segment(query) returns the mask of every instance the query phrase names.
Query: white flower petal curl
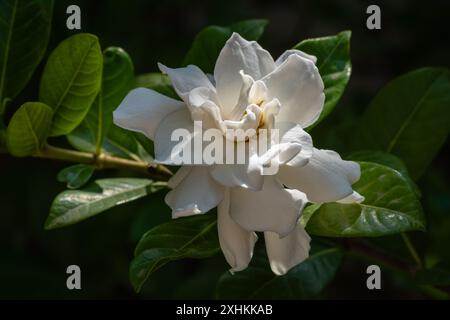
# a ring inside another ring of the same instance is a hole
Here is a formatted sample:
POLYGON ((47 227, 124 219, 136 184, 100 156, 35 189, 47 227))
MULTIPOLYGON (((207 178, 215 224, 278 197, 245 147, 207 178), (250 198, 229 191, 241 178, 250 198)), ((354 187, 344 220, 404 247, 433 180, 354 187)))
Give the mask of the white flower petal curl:
POLYGON ((286 51, 275 61, 275 64, 278 66, 284 62, 290 55, 295 54, 312 61, 315 65, 317 63, 317 59, 315 56, 311 55, 308 54, 302 51, 295 49, 291 49, 286 51))
POLYGON ((158 66, 161 72, 168 75, 175 90, 180 97, 187 103, 188 97, 190 92, 194 89, 200 87, 206 87, 210 89, 215 91, 215 89, 211 82, 205 74, 201 69, 194 65, 190 65, 186 67, 180 68, 170 68, 158 62, 158 66))
POLYGON ((142 133, 152 140, 154 140, 155 132, 162 120, 169 114, 173 112, 185 109, 184 103, 162 95, 152 90, 144 88, 136 88, 128 93, 128 94, 113 113, 113 120, 116 125, 122 128, 142 133))
POLYGON ((357 203, 361 203, 366 199, 362 195, 355 191, 353 191, 353 193, 346 197, 342 199, 336 201, 336 202, 346 204, 357 203))

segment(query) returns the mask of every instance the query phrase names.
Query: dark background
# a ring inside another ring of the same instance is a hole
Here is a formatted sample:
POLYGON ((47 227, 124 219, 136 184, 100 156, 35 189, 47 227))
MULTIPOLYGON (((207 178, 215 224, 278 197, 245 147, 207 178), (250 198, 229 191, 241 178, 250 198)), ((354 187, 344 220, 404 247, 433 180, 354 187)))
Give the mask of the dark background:
MULTIPOLYGON (((336 34, 343 30, 352 30, 352 52, 353 73, 348 87, 332 116, 314 129, 315 145, 321 147, 329 145, 345 155, 348 150, 345 138, 340 136, 340 123, 352 122, 364 109, 380 87, 389 80, 412 69, 432 65, 449 65, 450 50, 450 1, 413 1, 409 0, 368 2, 362 1, 246 1, 238 0, 216 1, 122 1, 56 0, 49 51, 65 38, 75 33, 66 29, 66 7, 71 4, 80 5, 82 14, 82 31, 98 35, 103 49, 111 45, 123 47, 132 56, 137 74, 158 70, 155 64, 159 61, 173 67, 179 66, 196 33, 209 24, 224 25, 250 18, 267 18, 270 22, 260 43, 276 57, 303 39, 336 34), (378 4, 381 8, 382 30, 366 30, 366 9, 369 4, 378 4)), ((118 207, 77 225, 54 231, 44 231, 43 227, 52 199, 66 187, 55 179, 57 172, 68 164, 31 159, 18 159, 1 154, 0 160, 0 298, 212 298, 216 280, 228 268, 222 256, 201 261, 189 260, 171 263, 152 276, 148 284, 139 296, 134 293, 128 281, 128 266, 136 243, 142 234, 151 227, 169 219, 170 213, 163 203, 163 194, 118 207), (82 272, 82 291, 70 291, 66 289, 66 267, 71 264, 80 265, 82 272)), ((423 193, 423 204, 429 220, 429 233, 413 235, 420 252, 450 260, 450 228, 449 147, 448 142, 419 183, 423 193)), ((323 293, 323 298, 422 298, 421 292, 387 273, 383 275, 383 291, 369 292, 365 285, 367 263, 346 259, 336 278, 323 293)), ((42 69, 42 63, 27 88, 14 103, 11 112, 24 101, 36 99, 38 82, 42 69)), ((400 256, 409 259, 398 237, 390 237, 378 240, 391 247, 400 256)), ((99 172, 95 177, 129 174, 121 172, 99 172)))

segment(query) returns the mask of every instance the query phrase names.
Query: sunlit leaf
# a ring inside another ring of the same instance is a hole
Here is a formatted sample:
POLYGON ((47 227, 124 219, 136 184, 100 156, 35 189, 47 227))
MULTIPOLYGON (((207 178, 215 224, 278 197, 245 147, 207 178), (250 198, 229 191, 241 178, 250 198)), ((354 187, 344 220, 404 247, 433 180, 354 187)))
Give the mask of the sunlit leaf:
POLYGON ((13 116, 8 126, 7 133, 7 144, 9 152, 13 155, 20 157, 33 155, 35 153, 42 147, 45 142, 49 132, 53 113, 51 107, 39 102, 27 102, 20 107, 13 116))
POLYGON ((162 188, 166 184, 159 182, 156 183, 151 180, 134 178, 111 178, 109 179, 101 179, 81 190, 70 190, 62 192, 56 197, 51 206, 50 213, 45 224, 45 229, 53 229, 74 224, 121 204, 129 202, 145 196, 162 188))
POLYGON ((72 131, 84 118, 92 104, 100 89, 101 83, 103 60, 98 40, 96 36, 89 34, 77 34, 61 42, 58 46, 51 54, 44 69, 40 85, 39 95, 39 99, 50 106, 54 111, 54 117, 51 132, 51 136, 65 135, 72 131))
POLYGON ((134 68, 130 57, 123 49, 116 47, 108 47, 103 54, 103 70, 101 90, 85 119, 86 124, 95 136, 96 145, 101 147, 105 136, 112 124, 112 112, 118 107, 120 103, 126 95, 132 88, 134 84, 134 68))

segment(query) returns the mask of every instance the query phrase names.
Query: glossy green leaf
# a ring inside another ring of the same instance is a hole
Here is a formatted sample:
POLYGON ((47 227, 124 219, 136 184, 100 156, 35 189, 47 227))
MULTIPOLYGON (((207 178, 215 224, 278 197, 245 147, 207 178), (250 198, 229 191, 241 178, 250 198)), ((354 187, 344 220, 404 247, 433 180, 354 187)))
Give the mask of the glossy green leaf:
POLYGON ((366 198, 362 204, 350 204, 328 203, 315 207, 307 223, 307 231, 311 234, 333 237, 368 237, 383 236, 407 231, 420 230, 425 230, 425 218, 420 203, 417 198, 413 188, 400 172, 383 165, 366 162, 360 162, 362 174, 360 180, 352 187, 366 198))
POLYGON ((219 279, 215 296, 219 299, 290 299, 311 298, 319 294, 332 279, 340 265, 342 257, 342 252, 339 248, 321 247, 322 248, 313 249, 308 259, 293 268, 286 274, 282 276, 275 275, 270 269, 267 257, 263 250, 256 252, 249 267, 245 270, 234 274, 227 272, 219 279))
POLYGON ((295 46, 294 48, 315 56, 317 57, 317 66, 324 83, 325 88, 324 92, 326 97, 323 110, 318 120, 312 126, 316 125, 332 111, 342 95, 349 80, 351 72, 350 45, 351 31, 345 31, 333 36, 324 37, 304 40, 295 46))
POLYGON ((391 154, 379 151, 362 150, 362 151, 353 152, 346 158, 349 160, 358 161, 371 162, 381 164, 391 168, 400 172, 405 179, 409 182, 414 189, 417 195, 419 196, 421 195, 420 191, 418 187, 410 177, 406 166, 402 160, 396 156, 391 154))
POLYGON ((51 206, 50 213, 45 224, 45 229, 53 229, 74 224, 121 204, 129 202, 145 196, 162 188, 166 184, 159 182, 153 182, 153 180, 132 178, 111 178, 109 179, 101 179, 81 190, 68 190, 61 193, 56 197, 51 206))
POLYGON ((248 20, 237 23, 227 27, 213 26, 209 26, 199 32, 195 38, 192 45, 185 58, 184 65, 194 64, 201 68, 205 72, 212 73, 218 56, 225 43, 231 36, 233 32, 237 32, 244 38, 248 40, 257 40, 262 34, 267 24, 267 20, 256 19, 254 20, 248 20))
POLYGON ((371 103, 360 122, 361 134, 358 139, 364 148, 384 151, 398 156, 404 161, 413 179, 418 179, 432 160, 446 140, 450 129, 450 82, 448 68, 423 68, 408 73, 395 79, 383 87, 371 103))
POLYGON ((101 83, 103 60, 99 43, 96 36, 89 34, 77 34, 61 42, 58 46, 51 54, 44 69, 40 85, 39 96, 41 101, 49 105, 54 111, 54 118, 51 132, 51 136, 64 135, 70 133, 83 120, 92 104, 100 89, 101 83))
POLYGON ((166 96, 176 99, 180 99, 173 88, 169 79, 168 76, 160 73, 149 73, 136 76, 135 81, 135 87, 142 87, 154 90, 166 96))
MULTIPOLYGON (((136 135, 133 133, 116 126, 111 126, 107 136, 103 142, 102 151, 103 153, 120 157, 138 160, 143 160, 149 162, 153 160, 153 159, 149 152, 146 150, 147 146, 143 147, 143 142, 140 142, 136 135)), ((95 153, 96 149, 96 143, 94 134, 85 125, 80 125, 66 137, 70 144, 75 148, 81 151, 95 153)))
POLYGON ((44 144, 48 135, 51 123, 53 112, 49 106, 39 102, 27 102, 18 109, 13 116, 7 128, 7 144, 9 152, 13 155, 18 157, 29 156, 36 153, 44 144))
POLYGON ((94 166, 82 164, 78 164, 65 168, 58 173, 57 178, 58 181, 67 183, 67 187, 70 189, 75 189, 79 188, 88 182, 92 176, 94 172, 94 166))
POLYGON ((23 89, 31 77, 35 69, 43 57, 48 42, 50 31, 53 6, 53 0, 2 0, 0 3, 0 114, 3 113, 5 99, 14 99, 19 92, 23 89))
POLYGON ((143 285, 150 275, 168 262, 185 258, 205 258, 213 255, 219 252, 220 248, 217 235, 216 215, 212 214, 206 214, 197 216, 177 219, 153 228, 144 235, 138 244, 135 251, 135 257, 131 263, 130 268, 130 279, 136 291, 140 291, 143 285))
POLYGON ((108 47, 103 54, 103 69, 101 90, 85 119, 86 124, 90 129, 96 138, 96 145, 100 148, 102 145, 104 137, 111 126, 112 122, 112 113, 118 106, 129 91, 133 88, 134 82, 134 68, 130 57, 123 49, 116 47, 108 47))

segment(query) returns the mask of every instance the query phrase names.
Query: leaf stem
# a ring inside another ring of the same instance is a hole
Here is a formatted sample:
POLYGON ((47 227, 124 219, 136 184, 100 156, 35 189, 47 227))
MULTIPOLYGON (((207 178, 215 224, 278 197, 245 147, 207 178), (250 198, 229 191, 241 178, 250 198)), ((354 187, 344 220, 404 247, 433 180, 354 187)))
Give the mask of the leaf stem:
POLYGON ((137 161, 103 154, 97 155, 93 153, 82 152, 73 150, 56 147, 47 144, 37 152, 34 157, 52 159, 93 165, 98 169, 105 169, 109 168, 124 169, 130 170, 142 173, 154 179, 166 181, 172 176, 172 172, 166 167, 162 165, 148 163, 144 161, 137 161))
POLYGON ((418 267, 418 268, 422 269, 423 267, 422 261, 421 260, 415 248, 410 239, 406 233, 401 233, 401 236, 405 244, 413 259, 416 263, 418 267))

